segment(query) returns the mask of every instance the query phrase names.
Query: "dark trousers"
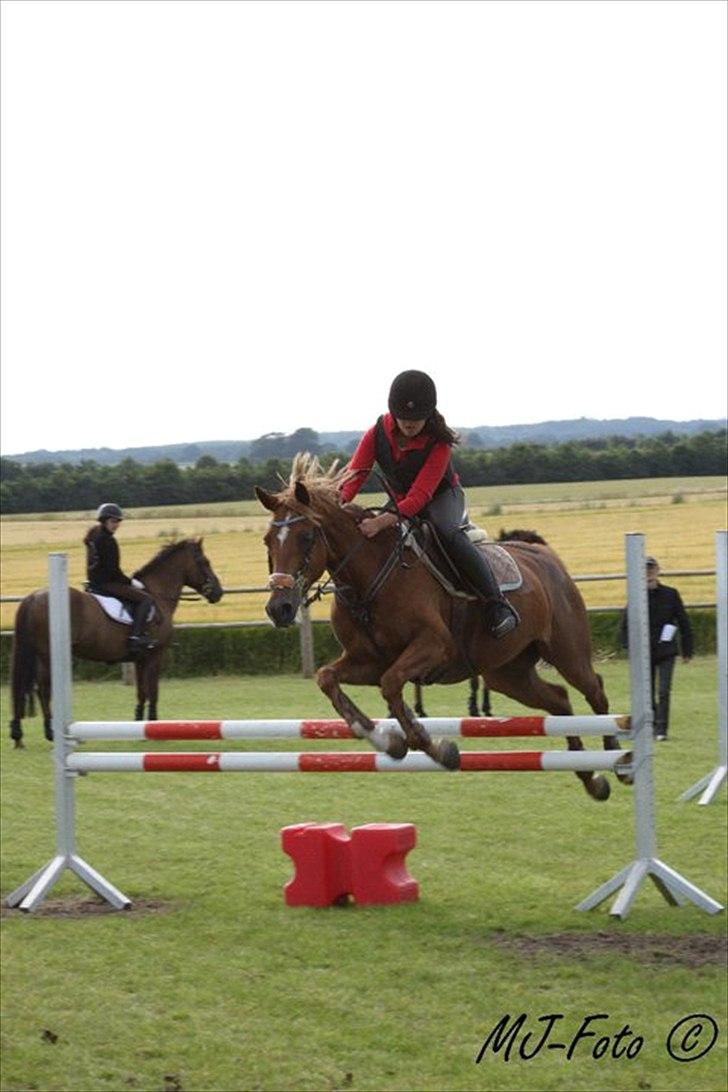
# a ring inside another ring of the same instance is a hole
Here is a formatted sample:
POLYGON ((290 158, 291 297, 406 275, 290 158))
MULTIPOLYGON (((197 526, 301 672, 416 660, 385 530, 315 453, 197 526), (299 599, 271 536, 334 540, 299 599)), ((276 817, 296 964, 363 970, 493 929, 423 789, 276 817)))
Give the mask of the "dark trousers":
POLYGON ((503 601, 498 585, 491 571, 489 563, 481 550, 469 540, 463 527, 466 511, 466 501, 464 491, 458 485, 443 491, 428 504, 421 514, 430 521, 435 528, 448 554, 460 573, 485 602, 503 601))
POLYGON ((148 592, 131 585, 111 582, 93 586, 94 590, 119 599, 127 605, 132 616, 132 636, 136 637, 142 634, 154 607, 154 600, 148 592))
POLYGON ((667 735, 668 729, 670 698, 671 687, 675 662, 675 657, 670 656, 656 663, 652 662, 651 669, 652 701, 654 720, 653 730, 655 735, 667 735))

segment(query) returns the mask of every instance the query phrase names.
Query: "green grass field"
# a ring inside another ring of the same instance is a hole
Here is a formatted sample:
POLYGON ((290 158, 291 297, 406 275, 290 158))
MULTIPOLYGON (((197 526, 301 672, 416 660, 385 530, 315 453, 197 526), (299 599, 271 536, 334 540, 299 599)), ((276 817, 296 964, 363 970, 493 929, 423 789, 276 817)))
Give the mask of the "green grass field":
MULTIPOLYGON (((641 891, 626 922, 612 921, 605 906, 586 915, 574 911, 576 903, 633 858, 632 790, 616 783, 606 804, 590 801, 573 775, 449 775, 386 777, 306 775, 152 776, 97 774, 77 784, 79 852, 136 902, 129 913, 89 912, 93 904, 75 880, 65 879, 41 914, 4 911, 2 1089, 197 1092, 239 1090, 632 1090, 722 1092, 726 1086, 725 916, 668 906, 651 885, 641 891), (293 871, 279 844, 281 827, 306 820, 343 822, 348 828, 372 821, 415 822, 419 841, 407 864, 420 885, 420 901, 395 906, 287 909, 281 889, 293 871), (604 1013, 598 1032, 615 1038, 625 1024, 645 1042, 634 1058, 591 1057, 592 1040, 577 1047, 570 1062, 563 1050, 545 1048, 529 1061, 490 1053, 474 1063, 484 1041, 501 1017, 523 1014, 538 1035, 548 1014, 564 1014, 552 1042, 570 1042, 586 1015, 604 1013), (690 1064, 673 1060, 665 1044, 672 1026, 694 1013, 712 1014, 721 1031, 713 1050, 690 1064)), ((671 739, 656 752, 658 849, 662 859, 719 900, 725 901, 725 797, 710 807, 676 803, 677 796, 716 764, 716 659, 699 658, 676 669, 671 739)), ((51 761, 37 721, 26 723, 27 750, 15 753, 2 738, 3 892, 11 890, 53 854, 51 761)), ((165 717, 329 716, 330 707, 311 680, 224 678, 165 681, 162 712, 165 717)), ((131 715, 132 691, 118 683, 82 683, 74 689, 74 715, 79 719, 126 719, 131 715)), ((601 665, 614 711, 628 709, 627 664, 611 660, 601 665)), ((428 713, 465 713, 465 686, 428 690, 428 713)), ((350 690, 375 717, 383 712, 376 691, 350 690)), ((495 713, 516 712, 516 704, 494 696, 495 713)), ((8 724, 7 690, 2 689, 2 723, 8 724)))

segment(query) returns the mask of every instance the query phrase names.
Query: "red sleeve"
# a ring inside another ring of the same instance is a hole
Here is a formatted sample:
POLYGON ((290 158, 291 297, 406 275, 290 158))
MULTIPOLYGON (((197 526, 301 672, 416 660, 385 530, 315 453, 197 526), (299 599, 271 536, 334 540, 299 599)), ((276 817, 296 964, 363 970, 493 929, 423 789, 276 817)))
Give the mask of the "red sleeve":
POLYGON ((397 503, 400 514, 406 517, 415 515, 423 509, 430 501, 445 475, 451 454, 451 445, 445 442, 440 442, 434 446, 427 459, 412 485, 406 496, 397 503))
POLYGON ((364 483, 375 462, 375 434, 376 426, 372 426, 362 437, 346 469, 351 472, 352 476, 341 488, 340 493, 342 503, 348 503, 356 496, 364 483))

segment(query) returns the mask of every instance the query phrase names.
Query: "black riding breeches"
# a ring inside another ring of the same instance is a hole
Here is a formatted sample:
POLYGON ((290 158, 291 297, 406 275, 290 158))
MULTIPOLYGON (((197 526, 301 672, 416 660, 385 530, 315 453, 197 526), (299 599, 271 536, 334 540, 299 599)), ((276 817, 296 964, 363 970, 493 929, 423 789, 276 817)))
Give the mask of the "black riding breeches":
POLYGON ((463 526, 467 522, 466 502, 464 493, 461 487, 457 485, 444 491, 432 500, 421 513, 435 528, 448 554, 462 576, 479 596, 486 600, 500 599, 501 593, 493 575, 489 564, 482 551, 470 541, 463 526))

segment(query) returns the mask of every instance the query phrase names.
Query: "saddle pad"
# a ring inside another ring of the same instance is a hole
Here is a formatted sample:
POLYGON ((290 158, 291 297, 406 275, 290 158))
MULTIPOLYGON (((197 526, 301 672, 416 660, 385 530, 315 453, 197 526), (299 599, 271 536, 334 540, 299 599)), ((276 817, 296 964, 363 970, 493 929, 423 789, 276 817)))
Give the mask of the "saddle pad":
POLYGON ((126 607, 122 601, 113 597, 104 596, 91 592, 90 593, 97 601, 108 616, 114 621, 128 625, 132 625, 132 618, 126 607))
POLYGON ((519 568, 511 555, 497 543, 481 541, 477 543, 477 548, 483 552, 489 562, 495 577, 502 591, 512 591, 521 587, 523 580, 519 568))

